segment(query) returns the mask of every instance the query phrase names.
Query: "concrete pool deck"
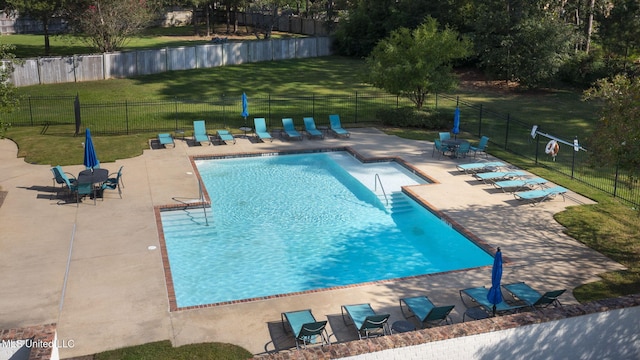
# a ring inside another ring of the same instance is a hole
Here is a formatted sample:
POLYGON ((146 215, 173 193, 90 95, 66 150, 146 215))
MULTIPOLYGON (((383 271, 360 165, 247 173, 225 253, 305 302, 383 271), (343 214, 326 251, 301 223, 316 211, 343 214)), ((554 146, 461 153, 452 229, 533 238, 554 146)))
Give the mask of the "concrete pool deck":
MULTIPOLYGON (((293 141, 276 139, 272 142, 254 143, 240 137, 234 145, 195 146, 189 141, 176 140, 176 148, 147 150, 140 156, 101 165, 114 173, 123 165, 124 190, 121 200, 115 191, 106 192, 104 201, 85 201, 77 207, 75 202, 63 203, 53 190, 50 165, 31 165, 18 158, 15 143, 0 139, 0 191, 8 191, 0 210, 0 280, 3 286, 0 301, 0 329, 16 328, 55 323, 59 340, 73 340, 74 347, 60 348, 60 358, 76 357, 125 346, 169 339, 175 346, 203 342, 226 342, 240 345, 255 354, 292 344, 291 338, 281 332, 280 313, 287 311, 311 308, 317 319, 329 319, 332 342, 358 339, 355 330, 343 324, 340 315, 340 305, 368 302, 378 312, 391 313, 391 322, 403 319, 397 303, 400 297, 425 294, 437 305, 451 304, 456 306, 452 314, 454 322, 460 322, 465 308, 459 297, 459 289, 490 284, 490 267, 307 293, 264 300, 170 312, 155 214, 156 207, 197 201, 198 185, 190 160, 190 156, 199 156, 342 147, 347 146, 366 158, 398 156, 433 178, 439 183, 412 187, 413 192, 493 248, 500 246, 508 262, 504 267, 503 282, 525 281, 537 289, 573 288, 580 284, 598 279, 598 274, 624 267, 563 234, 563 228, 553 220, 553 214, 569 206, 590 203, 589 199, 570 192, 565 202, 558 198, 533 206, 522 204, 514 198, 457 170, 454 165, 474 160, 431 157, 432 143, 389 136, 374 128, 351 129, 351 138, 293 141)), ((563 304, 576 304, 569 290, 561 297, 563 304)), ((65 171, 76 175, 84 166, 63 166, 65 171)), ((83 150, 78 138, 78 152, 83 150)))

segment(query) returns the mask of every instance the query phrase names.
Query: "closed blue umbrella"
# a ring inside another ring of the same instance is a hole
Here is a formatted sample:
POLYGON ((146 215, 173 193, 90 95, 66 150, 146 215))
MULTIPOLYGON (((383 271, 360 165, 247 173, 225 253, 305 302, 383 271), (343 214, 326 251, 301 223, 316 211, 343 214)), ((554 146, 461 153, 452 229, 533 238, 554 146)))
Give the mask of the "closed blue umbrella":
POLYGON ((457 135, 460 131, 459 127, 460 125, 460 111, 459 107, 456 107, 454 114, 454 123, 452 131, 455 136, 456 139, 457 137, 457 135))
POLYGON ((84 159, 84 164, 87 169, 92 169, 99 167, 99 161, 96 154, 91 135, 89 128, 87 128, 85 132, 85 136, 84 159))
POLYGON ((493 306, 493 314, 495 317, 496 311, 496 305, 502 302, 502 294, 500 288, 501 284, 502 270, 502 255, 499 247, 494 257, 494 261, 492 269, 492 285, 487 295, 487 299, 493 306))
POLYGON ((246 120, 249 115, 248 106, 248 102, 246 94, 243 91, 242 98, 242 111, 241 115, 245 120, 245 126, 246 124, 246 120))

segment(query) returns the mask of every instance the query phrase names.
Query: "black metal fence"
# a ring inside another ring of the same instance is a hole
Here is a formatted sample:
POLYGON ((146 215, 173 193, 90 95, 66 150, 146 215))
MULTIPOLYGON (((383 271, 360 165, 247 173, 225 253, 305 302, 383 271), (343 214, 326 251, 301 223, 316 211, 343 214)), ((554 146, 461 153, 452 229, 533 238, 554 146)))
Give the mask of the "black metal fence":
POLYGON ((588 185, 611 194, 637 207, 640 206, 640 184, 638 180, 638 174, 618 168, 616 164, 596 164, 589 159, 589 151, 581 146, 574 148, 574 139, 562 139, 561 135, 536 132, 535 139, 532 135, 533 124, 518 120, 509 114, 502 114, 486 108, 482 105, 473 104, 462 101, 457 97, 444 95, 437 95, 436 100, 436 106, 440 109, 450 109, 452 114, 457 105, 465 115, 465 130, 477 136, 489 136, 491 146, 497 146, 522 157, 588 185), (557 155, 553 157, 545 152, 546 146, 550 140, 556 140, 560 148, 557 155))
MULTIPOLYGON (((15 126, 40 126, 63 125, 67 133, 90 128, 94 135, 109 135, 162 132, 181 130, 188 132, 193 128, 193 120, 204 119, 209 130, 224 128, 238 128, 244 125, 252 126, 254 117, 265 117, 269 128, 275 129, 281 127, 281 118, 290 117, 299 124, 304 116, 314 116, 317 126, 328 126, 330 114, 340 114, 341 120, 345 125, 366 124, 379 124, 383 121, 377 117, 377 110, 413 106, 408 100, 392 95, 376 95, 356 93, 349 96, 279 96, 275 95, 255 96, 249 98, 249 116, 246 120, 242 116, 241 96, 223 96, 217 99, 201 100, 177 99, 151 102, 133 101, 86 103, 74 96, 30 97, 24 100, 20 109, 10 114, 4 114, 3 120, 15 126)), ((427 106, 434 106, 442 112, 453 114, 456 107, 460 107, 464 115, 464 130, 476 136, 489 136, 491 146, 497 146, 612 195, 636 206, 640 206, 640 186, 637 174, 620 169, 613 165, 599 164, 595 165, 589 161, 589 152, 582 148, 578 151, 573 150, 573 139, 565 140, 559 136, 539 133, 534 139, 531 135, 532 124, 521 121, 508 114, 498 113, 479 104, 467 103, 454 96, 437 95, 429 99, 427 106), (545 146, 551 138, 557 138, 560 149, 556 157, 552 157, 545 153, 545 146)))
POLYGON ((401 99, 394 95, 375 95, 355 93, 349 96, 317 96, 313 95, 296 97, 268 95, 249 97, 249 116, 246 120, 241 116, 242 108, 240 95, 232 97, 228 96, 206 100, 178 99, 159 101, 130 101, 87 103, 73 96, 39 97, 29 97, 24 100, 20 109, 3 117, 14 126, 76 125, 77 113, 81 123, 77 130, 89 127, 94 135, 116 135, 163 131, 186 130, 193 129, 193 120, 204 119, 208 129, 229 128, 238 128, 244 125, 252 126, 254 117, 265 117, 269 128, 282 127, 281 118, 290 117, 301 123, 304 116, 313 116, 318 126, 329 125, 329 114, 340 114, 342 122, 346 124, 366 123, 377 123, 376 112, 381 109, 410 105, 409 101, 401 99))

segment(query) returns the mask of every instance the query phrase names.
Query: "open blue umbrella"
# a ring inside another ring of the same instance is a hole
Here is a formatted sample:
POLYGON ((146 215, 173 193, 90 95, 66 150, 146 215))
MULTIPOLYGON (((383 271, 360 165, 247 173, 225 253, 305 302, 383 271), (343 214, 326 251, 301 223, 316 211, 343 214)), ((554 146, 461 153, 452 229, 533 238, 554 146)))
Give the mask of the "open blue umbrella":
POLYGON ((245 126, 246 124, 246 120, 249 115, 248 106, 248 102, 246 94, 243 91, 242 98, 242 111, 241 115, 245 120, 245 126))
POLYGON ((499 247, 494 257, 494 261, 492 269, 492 285, 487 295, 487 299, 493 306, 493 317, 496 313, 496 305, 502 302, 502 294, 500 288, 501 284, 502 270, 502 255, 499 247))
POLYGON ((84 164, 87 169, 92 169, 99 167, 99 161, 96 154, 91 135, 89 127, 85 132, 84 160, 84 164))
POLYGON ((454 114, 454 123, 452 131, 455 136, 456 139, 457 137, 457 135, 460 131, 459 127, 460 125, 460 111, 459 107, 456 107, 454 114))

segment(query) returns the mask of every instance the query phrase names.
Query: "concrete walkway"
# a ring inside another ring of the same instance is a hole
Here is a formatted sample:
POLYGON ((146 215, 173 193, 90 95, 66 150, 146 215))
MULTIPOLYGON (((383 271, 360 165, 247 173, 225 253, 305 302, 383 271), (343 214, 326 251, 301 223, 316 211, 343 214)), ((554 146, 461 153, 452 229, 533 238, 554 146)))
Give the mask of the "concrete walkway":
MULTIPOLYGON (((365 157, 399 156, 435 179, 440 183, 412 187, 413 192, 492 247, 500 246, 508 262, 504 269, 503 281, 524 281, 540 289, 569 288, 597 279, 597 274, 624 268, 563 234, 563 229, 551 216, 567 207, 591 202, 571 192, 564 203, 560 197, 535 207, 522 204, 513 197, 456 170, 455 165, 470 159, 431 158, 431 142, 409 140, 387 135, 375 129, 353 129, 351 139, 288 141, 276 139, 271 143, 254 143, 246 139, 238 139, 235 145, 196 146, 189 141, 176 140, 176 148, 148 150, 141 156, 100 165, 114 173, 123 165, 123 199, 114 191, 106 192, 104 201, 85 200, 78 206, 73 202, 65 203, 52 187, 50 165, 31 165, 16 157, 17 146, 9 140, 0 140, 0 191, 9 191, 0 209, 0 330, 57 322, 58 340, 73 340, 74 347, 60 349, 61 358, 80 356, 125 346, 170 339, 175 346, 201 342, 226 342, 240 345, 255 354, 292 345, 290 336, 281 331, 280 312, 310 308, 318 319, 329 318, 332 341, 347 341, 357 338, 355 331, 343 324, 339 316, 341 304, 368 302, 378 311, 391 313, 391 322, 402 319, 398 306, 398 298, 425 293, 437 304, 456 304, 453 314, 454 322, 461 322, 464 309, 457 290, 473 286, 490 285, 490 267, 483 268, 244 303, 170 312, 154 207, 198 199, 198 187, 189 156, 243 153, 348 146, 365 157)), ((561 297, 565 304, 576 303, 570 291, 561 297)), ((77 175, 83 166, 64 166, 64 170, 77 175)))

